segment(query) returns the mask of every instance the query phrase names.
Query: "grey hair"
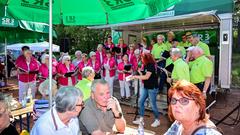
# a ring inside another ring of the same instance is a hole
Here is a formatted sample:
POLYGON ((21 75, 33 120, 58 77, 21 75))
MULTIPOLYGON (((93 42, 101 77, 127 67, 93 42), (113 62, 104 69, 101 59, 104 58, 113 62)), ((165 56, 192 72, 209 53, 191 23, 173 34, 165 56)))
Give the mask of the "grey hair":
POLYGON ((90 77, 88 76, 92 73, 94 73, 94 69, 92 67, 88 66, 86 67, 84 67, 82 71, 82 77, 85 78, 90 77))
POLYGON ((75 56, 78 54, 82 55, 82 52, 79 50, 78 49, 75 53, 75 56))
POLYGON ((65 111, 70 111, 74 110, 77 104, 79 97, 83 98, 83 95, 81 91, 81 90, 78 89, 72 86, 64 86, 66 87, 61 87, 57 92, 55 98, 55 104, 57 112, 62 113, 67 112, 65 111))
POLYGON ((193 34, 192 37, 198 41, 200 40, 198 34, 193 34))
POLYGON ((182 55, 182 53, 180 49, 178 48, 172 48, 171 51, 171 55, 173 56, 177 56, 181 57, 182 55))
POLYGON ((41 63, 45 64, 46 62, 46 58, 48 57, 49 59, 49 55, 47 54, 43 54, 41 58, 41 63))
POLYGON ((70 59, 72 58, 68 55, 66 55, 62 57, 62 63, 66 62, 65 61, 65 60, 70 59))
POLYGON ((161 34, 156 37, 158 38, 162 38, 164 42, 165 40, 165 36, 161 34))
POLYGON ((91 88, 91 92, 95 93, 94 92, 96 91, 96 86, 99 85, 97 84, 108 85, 108 82, 106 80, 102 79, 94 79, 94 81, 92 83, 91 88))
POLYGON ((203 49, 197 46, 196 46, 194 47, 193 47, 191 51, 194 52, 195 52, 202 55, 203 53, 204 55, 204 53, 203 49))
POLYGON ((103 45, 102 44, 98 44, 97 49, 99 49, 99 47, 103 47, 103 45))

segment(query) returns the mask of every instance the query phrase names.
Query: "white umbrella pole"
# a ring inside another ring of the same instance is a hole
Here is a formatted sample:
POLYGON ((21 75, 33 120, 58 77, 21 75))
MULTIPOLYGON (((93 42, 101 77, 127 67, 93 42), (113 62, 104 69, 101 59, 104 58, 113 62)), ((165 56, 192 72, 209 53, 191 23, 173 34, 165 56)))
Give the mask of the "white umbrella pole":
POLYGON ((4 85, 7 85, 8 72, 7 68, 8 70, 7 65, 8 67, 7 58, 7 38, 5 36, 5 71, 6 83, 5 81, 6 84, 4 85))
POLYGON ((53 30, 52 25, 52 0, 49 0, 49 108, 53 107, 52 106, 52 101, 53 101, 52 97, 53 99, 52 94, 52 28, 53 30))

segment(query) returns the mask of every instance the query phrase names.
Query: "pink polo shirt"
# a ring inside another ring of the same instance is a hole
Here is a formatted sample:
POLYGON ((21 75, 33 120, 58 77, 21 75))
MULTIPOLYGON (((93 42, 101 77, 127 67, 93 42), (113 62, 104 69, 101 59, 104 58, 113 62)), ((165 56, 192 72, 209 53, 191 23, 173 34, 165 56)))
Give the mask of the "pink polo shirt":
MULTIPOLYGON (((118 77, 119 80, 123 81, 125 78, 126 77, 130 75, 129 73, 120 73, 119 71, 118 77)), ((125 66, 124 62, 122 62, 118 64, 118 70, 121 71, 125 70, 124 69, 124 64, 125 66)), ((128 63, 126 64, 131 64, 129 63, 128 63)))
MULTIPOLYGON (((116 62, 114 58, 115 57, 112 57, 109 59, 106 57, 104 60, 104 64, 108 64, 110 68, 109 72, 110 76, 111 77, 115 76, 116 68, 115 70, 116 62)), ((103 70, 103 75, 105 78, 106 74, 106 70, 103 70)))
MULTIPOLYGON (((69 71, 67 68, 65 64, 59 64, 57 69, 57 73, 64 75, 65 73, 74 71, 75 68, 73 64, 70 64, 69 69, 69 71)), ((66 77, 60 76, 58 79, 59 84, 64 86, 68 86, 68 77, 66 77)), ((75 77, 73 76, 71 76, 72 84, 75 85, 76 81, 75 77)))
POLYGON ((106 54, 105 51, 102 50, 101 53, 98 51, 96 51, 96 58, 99 62, 100 60, 101 65, 102 65, 105 58, 106 58, 106 54))
POLYGON ((101 69, 101 65, 99 60, 98 62, 97 58, 93 64, 93 62, 90 58, 88 61, 88 65, 92 67, 94 69, 95 73, 99 73, 101 69))
MULTIPOLYGON (((47 78, 49 77, 49 69, 47 65, 45 64, 41 64, 41 66, 39 68, 39 75, 40 73, 43 78, 47 78)), ((52 75, 55 75, 57 72, 56 67, 54 64, 52 67, 52 75)), ((42 81, 46 79, 44 79, 43 80, 39 80, 42 81)))
MULTIPOLYGON (((37 61, 34 57, 31 57, 30 63, 28 67, 28 65, 24 56, 22 55, 20 55, 17 59, 15 63, 16 67, 19 68, 23 69, 27 71, 38 71, 39 69, 39 65, 37 61)), ((19 72, 18 77, 19 81, 27 83, 25 82, 28 82, 36 81, 37 74, 20 74, 19 72)))

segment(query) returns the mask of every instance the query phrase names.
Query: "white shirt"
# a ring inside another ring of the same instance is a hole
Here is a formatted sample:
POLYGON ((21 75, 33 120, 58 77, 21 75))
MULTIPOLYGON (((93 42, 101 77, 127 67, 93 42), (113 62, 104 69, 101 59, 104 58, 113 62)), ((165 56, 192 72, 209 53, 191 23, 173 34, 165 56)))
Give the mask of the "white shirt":
POLYGON ((77 116, 76 118, 72 118, 69 122, 68 125, 65 125, 60 119, 56 111, 55 107, 53 107, 53 115, 51 114, 51 110, 48 111, 40 117, 34 125, 31 132, 31 135, 80 135, 80 133, 78 120, 77 116), (56 126, 55 126, 54 122, 53 117, 55 118, 56 126))

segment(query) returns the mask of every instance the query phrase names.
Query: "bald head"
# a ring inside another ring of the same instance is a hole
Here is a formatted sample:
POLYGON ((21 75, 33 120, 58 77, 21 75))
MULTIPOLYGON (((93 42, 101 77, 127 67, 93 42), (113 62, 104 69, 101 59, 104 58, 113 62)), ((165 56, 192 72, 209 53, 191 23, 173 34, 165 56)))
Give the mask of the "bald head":
POLYGON ((199 47, 194 47, 191 49, 192 53, 192 57, 195 59, 203 55, 204 54, 203 50, 199 47))

